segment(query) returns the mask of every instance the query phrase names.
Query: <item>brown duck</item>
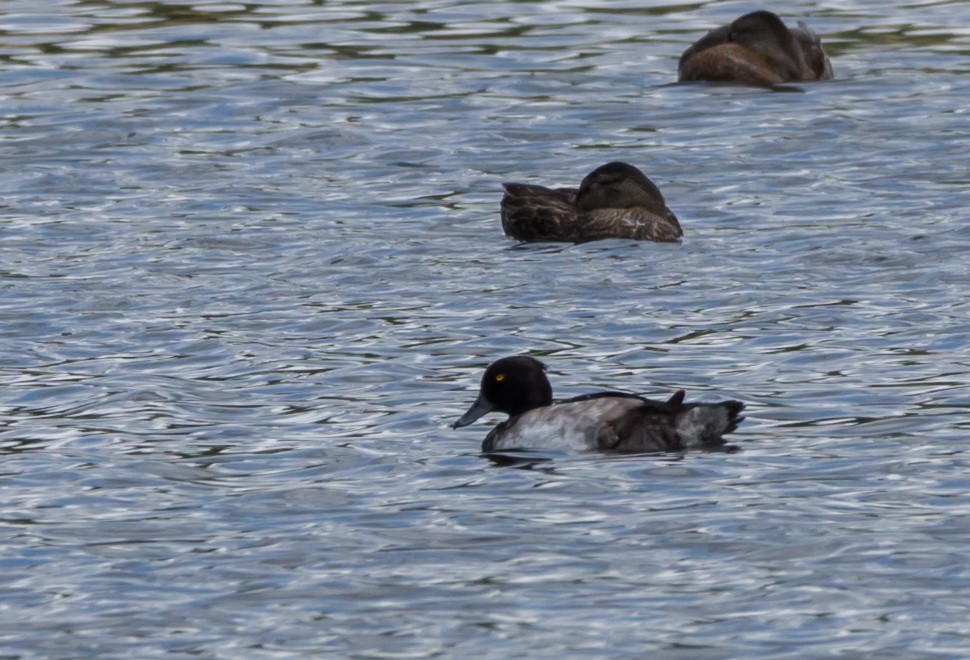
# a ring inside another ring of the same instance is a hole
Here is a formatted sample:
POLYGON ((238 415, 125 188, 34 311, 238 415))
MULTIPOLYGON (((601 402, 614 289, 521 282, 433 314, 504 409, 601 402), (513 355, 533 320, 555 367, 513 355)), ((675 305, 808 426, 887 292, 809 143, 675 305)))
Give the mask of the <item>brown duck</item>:
POLYGON ((744 15, 729 24, 712 30, 685 51, 679 60, 678 75, 680 81, 714 81, 767 86, 785 82, 825 80, 833 77, 832 67, 819 37, 803 23, 799 22, 797 27, 789 29, 777 15, 769 11, 761 10, 744 15))
POLYGON ((565 241, 579 243, 611 238, 673 242, 678 241, 683 233, 676 216, 666 205, 662 194, 655 184, 634 166, 621 162, 611 162, 597 168, 583 179, 578 189, 566 188, 553 189, 531 184, 505 183, 501 209, 502 226, 506 235, 522 241, 565 241))

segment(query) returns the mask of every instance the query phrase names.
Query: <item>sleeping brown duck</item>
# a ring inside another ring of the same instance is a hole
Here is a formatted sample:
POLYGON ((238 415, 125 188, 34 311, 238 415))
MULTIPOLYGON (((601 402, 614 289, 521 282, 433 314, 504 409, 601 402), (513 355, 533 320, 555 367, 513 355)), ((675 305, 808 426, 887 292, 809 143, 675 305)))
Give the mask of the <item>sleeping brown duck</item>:
POLYGON ((727 82, 754 85, 771 85, 779 83, 832 79, 833 75, 831 64, 819 37, 802 22, 790 30, 776 14, 762 10, 747 14, 726 25, 712 30, 685 51, 679 60, 678 75, 680 81, 704 81, 727 82))
POLYGON ((676 216, 666 205, 664 198, 657 186, 636 167, 622 162, 611 162, 599 167, 585 177, 578 188, 548 188, 537 185, 517 183, 504 183, 505 193, 501 202, 501 216, 503 229, 507 236, 523 241, 565 241, 579 243, 611 238, 672 242, 679 240, 683 233, 676 216))

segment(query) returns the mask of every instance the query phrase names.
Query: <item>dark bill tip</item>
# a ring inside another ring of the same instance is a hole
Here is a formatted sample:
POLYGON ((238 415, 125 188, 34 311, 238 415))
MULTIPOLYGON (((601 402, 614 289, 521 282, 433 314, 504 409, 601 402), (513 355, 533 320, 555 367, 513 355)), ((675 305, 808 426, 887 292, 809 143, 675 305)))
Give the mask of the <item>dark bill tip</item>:
POLYGON ((452 428, 456 429, 470 424, 493 410, 492 404, 485 400, 481 393, 480 393, 477 399, 467 411, 456 421, 452 424, 452 428))

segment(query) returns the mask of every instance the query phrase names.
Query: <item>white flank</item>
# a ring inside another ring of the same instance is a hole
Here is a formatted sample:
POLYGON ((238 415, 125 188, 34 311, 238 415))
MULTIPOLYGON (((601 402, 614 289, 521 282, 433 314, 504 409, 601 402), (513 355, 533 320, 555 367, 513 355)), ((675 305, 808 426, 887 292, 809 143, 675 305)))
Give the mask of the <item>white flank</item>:
POLYGON ((630 409, 642 405, 638 399, 614 398, 606 397, 586 401, 558 404, 528 411, 518 417, 515 424, 496 439, 494 449, 548 449, 581 451, 598 448, 597 437, 604 424, 614 420, 630 409))

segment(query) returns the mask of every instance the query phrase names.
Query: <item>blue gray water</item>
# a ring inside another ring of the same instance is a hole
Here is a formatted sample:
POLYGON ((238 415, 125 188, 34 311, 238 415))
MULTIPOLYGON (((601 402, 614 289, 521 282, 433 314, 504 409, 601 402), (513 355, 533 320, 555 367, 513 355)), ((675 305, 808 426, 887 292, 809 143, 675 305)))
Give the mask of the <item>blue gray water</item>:
POLYGON ((786 93, 747 88, 672 85, 679 53, 706 30, 753 8, 746 3, 552 2, 132 2, 7 0, 0 8, 0 253, 3 377, 0 402, 0 650, 5 657, 542 657, 958 657, 970 649, 970 348, 970 114, 970 6, 965 2, 793 2, 777 8, 789 22, 802 17, 825 38, 837 78, 786 93), (666 456, 551 455, 516 467, 494 463, 477 452, 494 417, 457 431, 448 428, 474 398, 481 371, 493 358, 525 351, 544 360, 560 397, 605 387, 662 396, 682 387, 697 399, 740 398, 749 416, 733 438, 744 451, 666 456), (501 235, 497 211, 502 180, 571 186, 595 166, 617 158, 636 164, 660 186, 686 231, 682 246, 610 241, 581 245, 518 246, 501 235))

